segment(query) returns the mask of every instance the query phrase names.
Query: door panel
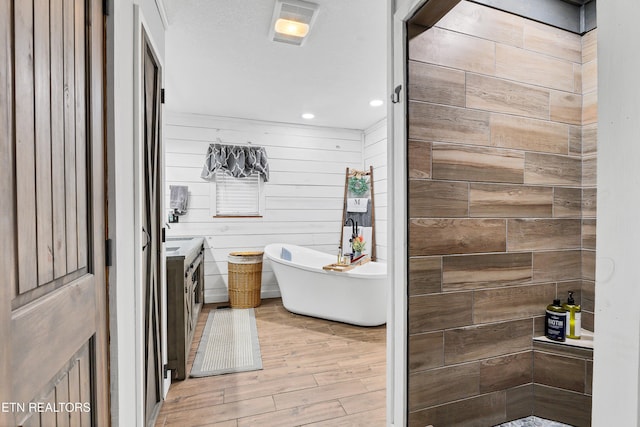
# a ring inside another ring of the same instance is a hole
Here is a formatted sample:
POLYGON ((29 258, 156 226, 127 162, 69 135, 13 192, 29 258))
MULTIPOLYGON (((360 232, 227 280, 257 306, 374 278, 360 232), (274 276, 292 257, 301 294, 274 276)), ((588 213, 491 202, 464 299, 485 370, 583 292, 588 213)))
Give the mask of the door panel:
POLYGON ((74 18, 75 22, 74 42, 75 62, 75 141, 69 141, 72 148, 75 142, 75 168, 75 187, 76 202, 75 206, 76 220, 76 248, 77 264, 75 268, 79 269, 87 266, 87 245, 88 241, 87 230, 87 177, 86 150, 87 146, 86 117, 86 106, 87 102, 85 84, 86 86, 86 61, 85 54, 87 39, 85 32, 86 28, 84 24, 86 15, 85 6, 82 1, 72 0, 75 10, 74 18))
POLYGON ((83 2, 71 0, 30 0, 14 2, 15 48, 15 116, 16 170, 22 172, 17 175, 18 246, 19 262, 19 286, 16 296, 22 296, 37 287, 45 285, 87 266, 87 230, 86 105, 87 101, 85 85, 86 60, 85 8, 83 2))
MULTIPOLYGON (((64 92, 63 104, 64 120, 64 153, 65 175, 64 185, 65 191, 66 243, 66 260, 67 272, 75 271, 77 264, 77 218, 76 179, 75 120, 75 48, 74 31, 75 27, 74 4, 75 0, 64 0, 63 7, 63 62, 64 72, 63 76, 64 92)), ((76 2, 77 6, 83 2, 76 2)))
POLYGON ((0 340, 5 344, 0 351, 0 401, 16 403, 12 410, 0 412, 0 425, 84 426, 108 424, 108 401, 106 319, 106 287, 104 261, 105 220, 104 201, 104 135, 103 20, 101 0, 0 0, 0 126, 1 182, 0 233, 4 239, 0 276, 0 340))
POLYGON ((160 179, 161 151, 160 131, 161 127, 161 105, 160 101, 161 85, 161 69, 144 33, 143 35, 143 100, 142 104, 144 121, 143 122, 143 204, 142 221, 146 243, 143 249, 143 281, 145 289, 145 419, 148 424, 153 422, 162 398, 162 370, 161 309, 161 240, 161 183, 160 179))
POLYGON ((95 304, 95 278, 90 274, 39 299, 36 305, 30 304, 21 309, 14 311, 12 321, 13 373, 25 373, 25 377, 14 384, 13 393, 16 401, 27 402, 41 391, 42 379, 53 379, 59 372, 60 367, 68 361, 75 352, 89 341, 96 329, 95 317, 87 315, 87 308, 95 304), (37 349, 46 349, 38 352, 37 349))
POLYGON ((38 286, 45 284, 53 280, 53 252, 51 170, 51 88, 49 76, 51 71, 50 63, 49 12, 49 4, 42 0, 37 0, 38 4, 34 11, 34 36, 35 100, 35 143, 36 151, 35 168, 36 188, 43 190, 36 193, 37 235, 38 286))
MULTIPOLYGON (((52 0, 50 4, 50 57, 51 65, 50 70, 51 100, 51 134, 52 174, 51 181, 58 183, 64 182, 65 171, 64 163, 64 82, 63 33, 63 23, 62 0, 52 0)), ((65 187, 61 185, 52 185, 52 213, 54 278, 60 278, 66 274, 66 229, 65 206, 65 187)))
POLYGON ((35 174, 33 172, 35 168, 34 84, 33 63, 33 36, 34 32, 33 13, 33 1, 28 0, 14 2, 14 21, 15 101, 15 158, 17 171, 31 171, 16 176, 16 193, 18 217, 17 222, 18 258, 19 281, 18 293, 22 294, 36 287, 38 283, 36 224, 35 174))

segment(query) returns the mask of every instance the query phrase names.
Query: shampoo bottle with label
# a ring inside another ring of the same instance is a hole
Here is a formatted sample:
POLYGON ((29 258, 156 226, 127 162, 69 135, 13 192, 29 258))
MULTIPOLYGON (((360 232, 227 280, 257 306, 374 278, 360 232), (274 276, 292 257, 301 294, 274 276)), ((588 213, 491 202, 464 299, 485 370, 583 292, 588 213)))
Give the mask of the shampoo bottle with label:
POLYGON ((567 316, 566 310, 562 307, 559 299, 554 299, 552 304, 548 305, 546 309, 545 328, 545 336, 549 339, 555 341, 565 341, 566 325, 567 316))
POLYGON ((566 338, 573 339, 581 339, 581 305, 576 305, 573 296, 574 291, 569 291, 567 303, 563 304, 563 308, 567 311, 567 317, 565 334, 566 338))

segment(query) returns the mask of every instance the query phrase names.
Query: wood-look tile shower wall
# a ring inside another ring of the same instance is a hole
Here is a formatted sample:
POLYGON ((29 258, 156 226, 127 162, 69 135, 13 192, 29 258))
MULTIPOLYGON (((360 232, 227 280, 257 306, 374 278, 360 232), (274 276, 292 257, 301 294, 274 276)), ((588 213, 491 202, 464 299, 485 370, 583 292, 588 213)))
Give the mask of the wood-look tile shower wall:
POLYGON ((595 32, 582 37, 483 6, 463 1, 438 23, 409 42, 408 86, 409 246, 409 425, 491 425, 533 414, 533 336, 543 334, 544 309, 556 296, 566 299, 567 290, 574 290, 585 308, 584 327, 593 329, 595 226, 596 91, 595 32))

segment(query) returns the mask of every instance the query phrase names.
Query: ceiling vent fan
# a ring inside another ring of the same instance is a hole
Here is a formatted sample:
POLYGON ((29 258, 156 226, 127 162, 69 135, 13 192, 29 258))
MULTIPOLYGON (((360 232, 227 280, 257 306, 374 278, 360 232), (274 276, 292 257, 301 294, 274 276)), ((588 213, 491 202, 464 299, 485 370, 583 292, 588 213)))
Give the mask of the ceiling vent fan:
POLYGON ((270 29, 269 38, 274 41, 300 46, 305 42, 309 34, 311 28, 317 16, 318 6, 319 5, 301 0, 276 0, 275 6, 270 29))

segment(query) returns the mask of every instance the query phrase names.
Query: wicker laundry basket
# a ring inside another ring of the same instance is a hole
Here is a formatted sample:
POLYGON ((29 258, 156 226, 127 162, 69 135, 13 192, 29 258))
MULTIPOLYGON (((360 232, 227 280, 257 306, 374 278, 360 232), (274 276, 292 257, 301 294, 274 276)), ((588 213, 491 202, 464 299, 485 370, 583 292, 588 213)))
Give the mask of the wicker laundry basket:
POLYGON ((230 304, 232 308, 251 308, 259 306, 261 302, 261 289, 262 271, 263 251, 247 251, 245 252, 231 252, 228 257, 228 291, 230 304))

